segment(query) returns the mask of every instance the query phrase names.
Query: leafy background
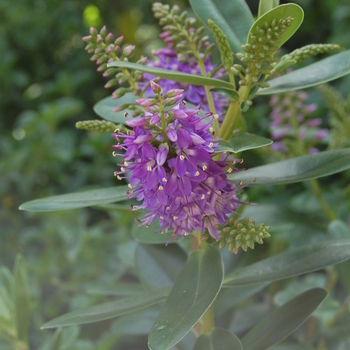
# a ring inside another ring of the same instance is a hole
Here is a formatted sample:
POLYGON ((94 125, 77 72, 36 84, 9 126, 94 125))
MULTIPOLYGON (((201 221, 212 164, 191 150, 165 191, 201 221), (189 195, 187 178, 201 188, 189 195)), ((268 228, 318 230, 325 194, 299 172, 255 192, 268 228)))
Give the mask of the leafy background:
MULTIPOLYGON (((151 14, 151 1, 57 1, 2 0, 0 6, 0 127, 0 171, 1 225, 0 264, 12 270, 18 253, 24 256, 29 276, 30 294, 30 324, 29 339, 32 349, 47 348, 53 334, 51 330, 38 330, 47 321, 66 312, 110 300, 109 296, 98 294, 93 290, 112 288, 118 281, 135 282, 136 276, 133 268, 136 243, 131 237, 133 218, 127 211, 86 209, 38 214, 18 211, 18 206, 25 201, 50 195, 72 192, 78 189, 111 186, 116 184, 113 174, 116 165, 111 153, 112 138, 107 134, 85 133, 74 128, 75 122, 84 119, 96 119, 91 106, 111 92, 102 88, 105 82, 84 50, 80 37, 87 34, 90 25, 99 27, 103 24, 116 35, 124 35, 126 42, 137 44, 137 56, 143 54, 150 55, 152 50, 162 45, 158 39, 159 29, 151 14)), ((283 251, 289 247, 296 247, 325 240, 333 231, 327 231, 327 221, 310 193, 309 185, 303 183, 294 185, 254 187, 247 190, 251 200, 257 201, 260 206, 248 208, 249 216, 272 227, 272 238, 265 244, 248 253, 225 257, 227 270, 263 259, 283 251)), ((68 330, 65 335, 66 349, 135 349, 146 348, 146 335, 152 325, 152 308, 139 313, 140 324, 134 327, 131 318, 111 320, 68 330)), ((299 31, 285 46, 288 51, 310 43, 333 42, 349 49, 350 6, 347 0, 318 1, 296 0, 305 10, 305 20, 299 31)), ((274 282, 264 291, 238 305, 233 323, 226 325, 234 312, 230 310, 221 316, 220 323, 240 335, 275 306, 280 305, 308 287, 324 287, 327 282, 325 273, 319 272, 301 278, 274 282)), ((348 186, 350 173, 349 171, 320 180, 327 201, 348 221, 350 191, 348 186)), ((247 118, 250 132, 268 136, 268 97, 258 97, 256 108, 250 110, 247 118)), ((340 307, 339 302, 332 297, 315 317, 329 322, 340 307)), ((245 152, 245 162, 248 167, 267 163, 267 156, 255 151, 245 152)), ((326 120, 327 112, 321 95, 313 88, 310 99, 319 104, 318 115, 326 120)), ((350 281, 340 268, 340 294, 350 290, 350 281)), ((331 336, 329 342, 336 349, 344 344, 347 335, 339 328, 339 340, 331 336)), ((335 83, 345 96, 350 93, 349 77, 335 83)), ((258 1, 248 1, 253 13, 257 13, 258 1)), ((187 1, 175 1, 182 8, 189 8, 187 1)), ((306 350, 314 339, 310 337, 303 342, 306 350)), ((0 349, 7 349, 5 343, 0 343, 0 349)), ((291 339, 296 342, 298 338, 297 332, 291 339)))

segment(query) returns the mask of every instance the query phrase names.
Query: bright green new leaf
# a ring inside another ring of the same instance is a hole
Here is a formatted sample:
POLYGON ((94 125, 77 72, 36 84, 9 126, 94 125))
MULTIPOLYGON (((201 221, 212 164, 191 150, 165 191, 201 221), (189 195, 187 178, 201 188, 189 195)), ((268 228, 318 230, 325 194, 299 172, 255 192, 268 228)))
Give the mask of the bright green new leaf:
POLYGON ((265 14, 267 12, 271 10, 275 7, 279 6, 279 0, 261 0, 259 1, 258 18, 265 14))
POLYGON ((15 311, 18 340, 22 341, 26 343, 27 342, 29 325, 30 307, 29 309, 30 298, 29 285, 25 262, 23 257, 21 255, 17 255, 14 268, 14 297, 15 311))
POLYGON ((268 88, 260 89, 258 92, 259 95, 268 95, 297 90, 304 89, 325 83, 337 79, 350 73, 350 49, 341 53, 331 56, 302 68, 291 72, 282 76, 268 81, 270 86, 268 88))
POLYGON ((97 114, 102 118, 106 120, 111 121, 117 124, 125 124, 126 120, 125 113, 131 115, 133 111, 127 109, 117 112, 114 111, 115 108, 122 105, 126 103, 131 103, 135 102, 136 96, 132 93, 126 93, 125 95, 117 99, 113 99, 111 96, 103 99, 96 103, 93 108, 96 114, 97 114))
POLYGON ((41 329, 62 327, 67 326, 91 323, 113 318, 125 314, 153 305, 165 299, 169 292, 169 288, 166 289, 149 291, 145 292, 141 295, 137 295, 124 298, 98 305, 97 305, 81 310, 74 311, 54 319, 43 325, 41 329))
POLYGON ((251 168, 246 171, 231 174, 227 176, 231 180, 243 181, 252 185, 273 185, 300 182, 330 175, 343 171, 350 168, 350 148, 331 151, 327 151, 274 163, 253 168, 251 168))
MULTIPOLYGON (((267 12, 258 19, 252 26, 249 32, 250 33, 259 38, 261 36, 257 31, 256 27, 264 28, 266 23, 271 23, 275 19, 279 20, 289 17, 295 18, 293 22, 281 35, 278 40, 274 45, 280 47, 295 33, 303 21, 304 16, 304 12, 301 7, 292 3, 280 5, 267 12)), ((249 34, 247 42, 251 44, 251 39, 249 34)))
POLYGON ((244 350, 264 350, 279 342, 285 338, 301 325, 323 301, 327 295, 327 293, 324 289, 318 288, 313 288, 299 295, 288 302, 281 307, 275 310, 252 328, 241 340, 244 350))
POLYGON ((193 350, 243 350, 242 344, 239 339, 235 335, 228 331, 224 329, 220 328, 214 328, 210 334, 204 334, 199 337, 193 350))
POLYGON ((237 286, 278 280, 296 276, 321 269, 328 266, 338 264, 346 260, 350 259, 350 239, 340 239, 338 240, 332 240, 304 246, 293 250, 287 251, 277 255, 237 270, 226 276, 224 282, 224 287, 237 286))
POLYGON ((126 192, 129 188, 126 186, 116 186, 107 188, 90 190, 55 196, 47 197, 30 201, 23 204, 19 207, 20 210, 35 211, 50 211, 74 209, 115 202, 126 200, 126 192))
POLYGON ((158 289, 168 287, 173 285, 174 281, 181 271, 185 264, 187 256, 183 250, 177 245, 164 246, 158 245, 145 245, 139 244, 136 249, 135 254, 135 268, 141 282, 149 289, 158 289))
POLYGON ((212 20, 225 34, 233 52, 241 52, 241 45, 245 43, 250 27, 254 21, 252 14, 245 0, 222 0, 218 1, 212 0, 190 0, 191 7, 204 24, 208 27, 208 19, 212 20))
POLYGON ((204 85, 209 86, 222 87, 230 89, 234 89, 234 86, 232 84, 222 80, 196 75, 187 74, 182 72, 152 67, 147 66, 123 61, 115 61, 108 64, 108 67, 119 67, 132 69, 151 74, 163 78, 178 82, 195 85, 204 85))
POLYGON ((220 148, 215 149, 218 152, 229 152, 238 153, 246 150, 260 148, 272 144, 273 141, 269 139, 257 135, 246 133, 234 136, 233 136, 228 140, 223 140, 219 142, 220 148))
POLYGON ((156 321, 151 330, 148 340, 148 345, 151 350, 165 350, 169 349, 180 341, 192 328, 214 301, 221 287, 223 276, 223 263, 219 251, 212 246, 208 246, 205 250, 199 250, 191 253, 184 268, 176 280, 156 321))

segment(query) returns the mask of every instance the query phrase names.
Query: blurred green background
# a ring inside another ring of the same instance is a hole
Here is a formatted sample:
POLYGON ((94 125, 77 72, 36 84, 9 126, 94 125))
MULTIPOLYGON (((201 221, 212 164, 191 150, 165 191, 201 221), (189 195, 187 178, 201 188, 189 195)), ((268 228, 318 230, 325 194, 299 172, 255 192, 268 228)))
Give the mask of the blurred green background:
MULTIPOLYGON (((132 280, 133 274, 128 272, 132 265, 134 244, 130 239, 130 217, 124 213, 100 211, 89 209, 44 214, 19 212, 17 207, 23 202, 40 197, 71 192, 81 188, 106 187, 117 184, 113 176, 116 165, 111 153, 113 141, 109 134, 86 133, 74 128, 78 120, 97 119, 92 109, 94 104, 112 92, 103 88, 105 81, 85 51, 81 37, 88 34, 89 26, 101 27, 104 23, 115 36, 124 35, 126 43, 137 44, 136 56, 151 55, 152 50, 163 45, 158 38, 160 30, 152 15, 151 1, 143 0, 88 1, 84 0, 1 0, 0 5, 0 194, 1 201, 0 222, 0 264, 12 269, 16 254, 22 253, 27 263, 31 294, 31 321, 30 341, 33 349, 39 349, 53 332, 38 330, 43 323, 67 311, 107 300, 103 297, 85 293, 88 288, 102 285, 111 287, 123 274, 132 280)), ((337 43, 346 48, 350 48, 350 4, 348 0, 295 0, 305 9, 305 21, 296 35, 287 44, 288 51, 312 43, 337 43)), ((113 329, 113 322, 103 322, 82 327, 78 341, 68 349, 140 349, 135 336, 121 338, 113 329)), ((253 118, 252 126, 266 133, 268 109, 267 100, 261 98, 253 118)), ((345 95, 349 93, 349 79, 343 79, 338 85, 345 95)), ((188 9, 188 1, 166 1, 170 4, 176 3, 183 9, 188 9)), ((248 1, 255 15, 257 12, 258 1, 248 1)), ((254 153, 247 162, 261 162, 254 153)), ((314 97, 322 109, 322 99, 315 92, 314 97)), ((279 241, 282 246, 290 244, 290 239, 279 241)), ((0 343, 0 349, 7 348, 0 343)))

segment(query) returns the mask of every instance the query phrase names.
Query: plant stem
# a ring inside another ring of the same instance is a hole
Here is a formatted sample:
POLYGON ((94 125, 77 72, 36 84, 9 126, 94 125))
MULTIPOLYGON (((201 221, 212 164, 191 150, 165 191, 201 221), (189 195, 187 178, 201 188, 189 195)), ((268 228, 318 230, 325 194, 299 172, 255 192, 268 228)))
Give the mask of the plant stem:
POLYGON ((202 330, 202 334, 207 334, 211 332, 213 328, 215 328, 214 314, 213 303, 207 310, 203 316, 202 317, 202 321, 203 325, 202 330))
POLYGON ((318 182, 317 179, 313 179, 310 181, 312 190, 322 209, 329 220, 332 221, 337 219, 336 215, 334 214, 325 201, 322 195, 322 193, 318 182))

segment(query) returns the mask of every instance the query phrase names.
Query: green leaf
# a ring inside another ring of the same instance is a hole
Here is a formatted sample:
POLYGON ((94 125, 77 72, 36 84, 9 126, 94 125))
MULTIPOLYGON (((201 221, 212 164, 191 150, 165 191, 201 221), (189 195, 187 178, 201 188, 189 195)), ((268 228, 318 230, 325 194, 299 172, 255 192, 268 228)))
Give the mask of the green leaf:
POLYGON ((239 101, 239 95, 237 91, 233 89, 223 88, 214 88, 210 91, 217 93, 222 94, 234 100, 239 101))
POLYGON ((221 287, 223 276, 223 265, 221 256, 217 249, 209 245, 205 250, 201 250, 191 253, 183 270, 177 278, 171 291, 162 308, 158 317, 149 334, 148 345, 151 350, 164 350, 169 349, 181 340, 192 328, 214 301, 221 287))
POLYGON ((144 292, 141 296, 140 294, 124 298, 98 305, 92 306, 82 310, 74 311, 54 319, 43 325, 41 329, 62 327, 67 326, 91 323, 113 318, 125 314, 153 305, 165 299, 169 292, 169 288, 168 288, 155 291, 144 292))
POLYGON ((242 344, 239 339, 235 335, 224 329, 220 328, 214 328, 209 335, 202 335, 199 337, 193 350, 243 350, 242 344))
POLYGON ((224 283, 224 287, 237 286, 272 281, 283 279, 303 274, 321 269, 331 265, 338 264, 346 260, 350 259, 350 239, 341 239, 339 240, 332 240, 305 246, 289 251, 277 255, 237 270, 226 276, 224 283))
POLYGON ((284 339, 304 322, 320 304, 328 294, 324 289, 318 288, 313 288, 299 295, 288 302, 281 307, 275 310, 252 328, 241 340, 244 350, 264 350, 284 339))
POLYGON ((119 67, 132 69, 151 74, 163 78, 178 82, 195 85, 203 85, 221 87, 227 88, 232 90, 234 87, 232 84, 222 80, 196 75, 187 74, 182 72, 152 67, 123 61, 115 61, 108 64, 108 67, 119 67))
POLYGON ((141 282, 149 289, 157 289, 172 286, 174 281, 184 266, 187 258, 187 256, 181 248, 176 245, 164 246, 146 245, 138 244, 135 253, 135 268, 141 282))
POLYGON ((256 92, 260 95, 267 95, 303 89, 322 84, 342 77, 350 73, 350 49, 341 53, 331 56, 302 68, 291 72, 282 76, 268 81, 270 86, 268 88, 260 89, 256 92))
POLYGON ((143 226, 136 222, 134 223, 132 228, 131 233, 133 237, 137 242, 145 244, 158 244, 175 243, 184 238, 182 237, 177 237, 175 241, 171 236, 171 232, 160 234, 161 230, 159 230, 160 226, 158 221, 156 218, 149 227, 143 226))
POLYGON ((62 328, 58 328, 60 329, 57 329, 53 337, 50 345, 49 350, 60 350, 62 342, 62 328))
POLYGON ((265 14, 266 13, 271 10, 275 7, 279 6, 279 0, 261 0, 259 1, 258 18, 265 14))
MULTIPOLYGON (((278 6, 267 12, 258 19, 252 26, 249 32, 250 33, 259 38, 261 36, 257 31, 256 27, 264 28, 266 22, 271 23, 275 19, 279 20, 283 18, 290 17, 294 18, 293 23, 283 32, 278 40, 274 45, 280 47, 295 33, 303 21, 304 16, 304 12, 302 8, 295 4, 291 3, 278 6)), ((249 34, 247 42, 250 43, 252 42, 249 34)))
POLYGON ((141 294, 145 291, 141 284, 137 283, 131 283, 119 282, 118 284, 113 287, 105 287, 101 286, 97 287, 91 287, 87 289, 87 293, 90 294, 104 295, 113 296, 127 296, 141 294))
POLYGON ((16 321, 16 325, 18 337, 18 340, 22 341, 25 343, 27 342, 29 325, 30 307, 29 309, 30 296, 28 278, 24 259, 21 255, 17 255, 14 268, 14 298, 16 321))
POLYGON ((238 153, 246 150, 260 148, 272 144, 273 141, 269 139, 257 135, 246 133, 234 136, 233 136, 228 140, 223 140, 219 142, 221 148, 217 148, 215 152, 229 152, 238 153))
POLYGON ((235 52, 241 52, 241 45, 245 43, 246 41, 249 30, 254 21, 252 14, 245 0, 222 0, 218 1, 212 0, 190 0, 190 4, 196 15, 200 18, 204 25, 208 27, 208 19, 211 19, 226 35, 231 48, 235 52))
MULTIPOLYGON (((214 303, 214 312, 216 317, 222 314, 228 310, 242 301, 254 295, 259 292, 266 287, 270 283, 261 283, 257 284, 243 286, 227 286, 231 288, 222 288, 219 294, 214 303)), ((225 284, 221 287, 227 287, 225 284)))
POLYGON ((116 186, 107 188, 90 190, 54 196, 33 200, 22 204, 19 208, 20 210, 35 211, 49 211, 64 210, 87 207, 97 205, 121 201, 126 200, 126 191, 128 190, 128 186, 116 186))
POLYGON ((241 181, 255 185, 272 185, 299 182, 330 175, 343 171, 350 168, 350 148, 331 151, 326 151, 311 155, 304 156, 270 164, 249 169, 246 171, 235 173, 228 175, 228 179, 241 181))
POLYGON ((125 124, 126 120, 125 113, 132 114, 132 110, 127 109, 117 112, 113 111, 116 107, 126 103, 131 103, 135 102, 136 96, 132 93, 128 93, 118 99, 114 99, 110 96, 103 99, 96 103, 93 108, 96 114, 102 118, 106 120, 111 121, 118 124, 125 124))
POLYGON ((350 238, 350 230, 346 223, 340 220, 333 220, 329 225, 327 229, 328 235, 333 239, 350 238))

